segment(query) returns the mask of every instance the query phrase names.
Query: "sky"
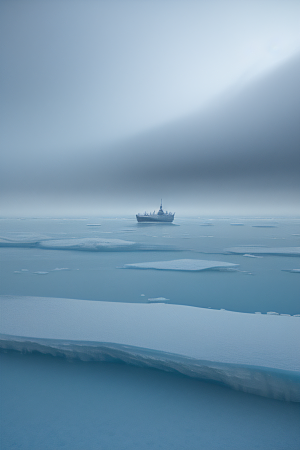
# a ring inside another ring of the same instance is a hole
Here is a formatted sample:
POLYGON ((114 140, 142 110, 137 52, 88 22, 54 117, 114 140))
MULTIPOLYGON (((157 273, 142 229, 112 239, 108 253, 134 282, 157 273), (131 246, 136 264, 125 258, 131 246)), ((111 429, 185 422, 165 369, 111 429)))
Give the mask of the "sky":
POLYGON ((187 0, 67 1, 0 1, 0 137, 1 155, 0 174, 1 216, 24 216, 132 214, 157 209, 162 197, 166 209, 189 215, 300 215, 300 161, 300 133, 298 123, 300 119, 300 2, 296 0, 262 0, 258 1, 230 0, 195 1, 187 0))

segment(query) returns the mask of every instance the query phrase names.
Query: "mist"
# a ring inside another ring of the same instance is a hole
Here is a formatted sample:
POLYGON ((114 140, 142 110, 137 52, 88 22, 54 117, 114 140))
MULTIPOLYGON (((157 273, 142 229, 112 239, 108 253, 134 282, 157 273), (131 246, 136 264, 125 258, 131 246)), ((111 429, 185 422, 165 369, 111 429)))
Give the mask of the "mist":
POLYGON ((293 1, 273 2, 216 1, 212 2, 84 2, 5 2, 1 2, 1 60, 2 64, 1 99, 1 166, 0 170, 1 216, 134 214, 139 211, 158 209, 161 197, 167 210, 176 210, 178 214, 299 215, 300 181, 300 133, 299 129, 300 107, 300 33, 297 19, 300 13, 300 5, 293 1))

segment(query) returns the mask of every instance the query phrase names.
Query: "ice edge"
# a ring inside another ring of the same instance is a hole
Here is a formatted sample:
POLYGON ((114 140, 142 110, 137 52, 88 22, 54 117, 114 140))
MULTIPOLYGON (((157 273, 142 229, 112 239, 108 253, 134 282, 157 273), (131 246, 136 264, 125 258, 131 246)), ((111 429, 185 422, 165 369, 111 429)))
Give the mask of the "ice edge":
POLYGON ((24 353, 38 353, 61 357, 71 360, 75 359, 85 361, 97 361, 119 363, 123 363, 139 367, 150 368, 176 373, 190 377, 223 385, 239 391, 284 401, 300 402, 300 374, 296 372, 249 365, 243 365, 195 359, 177 354, 120 344, 105 342, 84 342, 80 341, 22 337, 0 334, 0 350, 5 351, 16 351, 24 353))

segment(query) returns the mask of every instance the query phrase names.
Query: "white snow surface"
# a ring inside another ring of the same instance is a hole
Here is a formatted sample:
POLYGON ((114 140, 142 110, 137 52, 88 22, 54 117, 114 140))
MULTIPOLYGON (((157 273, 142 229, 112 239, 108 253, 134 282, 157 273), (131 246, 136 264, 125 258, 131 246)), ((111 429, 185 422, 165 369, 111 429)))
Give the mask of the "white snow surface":
POLYGON ((229 268, 233 268, 239 265, 237 264, 219 261, 200 260, 192 259, 179 259, 179 260, 148 262, 130 264, 125 264, 123 268, 146 269, 168 270, 187 271, 198 271, 210 269, 229 268))
POLYGON ((237 364, 247 364, 293 371, 300 371, 300 324, 298 318, 278 315, 259 315, 178 305, 154 303, 145 304, 92 301, 57 298, 0 296, 1 316, 0 333, 6 335, 33 338, 102 342, 127 345, 176 354, 196 359, 237 364))
POLYGON ((162 297, 158 297, 156 298, 148 298, 148 302, 162 302, 169 301, 169 299, 162 297))
POLYGON ((300 269, 298 268, 296 269, 281 269, 284 271, 292 273, 300 273, 300 269))
MULTIPOLYGON (((173 247, 141 243, 119 239, 99 238, 81 238, 55 239, 49 238, 45 240, 45 236, 42 240, 39 236, 23 235, 18 234, 12 238, 0 237, 0 247, 33 247, 41 249, 63 250, 88 251, 141 251, 139 250, 148 251, 156 250, 154 251, 167 251, 176 250, 173 247)), ((107 234, 112 232, 103 232, 107 234)))
POLYGON ((80 249, 97 250, 103 248, 108 248, 112 249, 119 248, 127 248, 136 244, 135 242, 116 239, 94 238, 82 238, 80 239, 66 239, 54 240, 42 241, 39 243, 39 247, 44 248, 50 248, 73 249, 80 249))
POLYGON ((249 253, 258 255, 262 254, 263 255, 269 255, 292 256, 300 256, 300 247, 276 247, 272 248, 264 247, 257 247, 246 246, 242 247, 233 247, 224 249, 225 252, 235 254, 249 254, 249 253))

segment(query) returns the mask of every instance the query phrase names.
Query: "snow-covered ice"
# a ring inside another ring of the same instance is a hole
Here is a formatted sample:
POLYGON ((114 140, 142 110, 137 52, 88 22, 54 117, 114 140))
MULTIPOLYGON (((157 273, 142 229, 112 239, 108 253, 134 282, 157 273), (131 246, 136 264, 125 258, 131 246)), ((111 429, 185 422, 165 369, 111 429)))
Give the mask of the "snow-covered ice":
POLYGON ((163 302, 169 301, 169 299, 162 297, 158 297, 156 298, 148 298, 148 302, 152 303, 157 302, 155 303, 160 302, 165 303, 163 302))
POLYGON ((277 225, 269 224, 263 224, 259 225, 252 225, 252 227, 259 228, 275 228, 279 227, 277 225))
POLYGON ((170 270, 181 271, 199 271, 203 270, 216 269, 233 268, 239 265, 237 264, 220 261, 199 260, 195 259, 179 259, 179 260, 148 262, 130 264, 125 264, 123 268, 142 269, 170 270))
POLYGON ((233 247, 224 249, 225 252, 231 254, 248 254, 250 253, 256 255, 262 255, 293 256, 300 256, 300 247, 276 247, 272 248, 268 247, 262 247, 254 246, 256 247, 246 246, 241 247, 233 247))
POLYGON ((292 273, 300 273, 300 269, 296 268, 297 269, 282 269, 282 271, 284 271, 292 273))
POLYGON ((8 232, 6 236, 0 236, 0 247, 28 247, 35 246, 42 240, 48 239, 50 238, 48 236, 34 233, 14 233, 8 234, 8 232))
POLYGON ((34 237, 25 235, 23 236, 18 235, 13 238, 0 237, 0 247, 31 247, 50 250, 64 250, 87 251, 146 251, 166 251, 179 250, 173 247, 165 245, 165 246, 139 243, 132 241, 118 239, 98 238, 79 238, 57 239, 53 239, 49 238, 45 240, 37 236, 34 237))
POLYGON ((117 360, 136 365, 159 368, 163 370, 179 372, 189 376, 215 381, 239 390, 284 400, 300 401, 300 385, 299 381, 300 361, 299 353, 300 331, 298 318, 278 315, 250 314, 160 303, 139 304, 133 303, 102 302, 66 299, 33 297, 1 296, 1 339, 0 344, 2 348, 23 351, 35 351, 85 360, 117 360))
POLYGON ((78 250, 83 250, 96 251, 110 249, 126 249, 134 247, 136 244, 135 242, 116 239, 92 238, 83 238, 81 239, 66 239, 45 241, 41 241, 38 245, 42 248, 48 248, 78 250))

